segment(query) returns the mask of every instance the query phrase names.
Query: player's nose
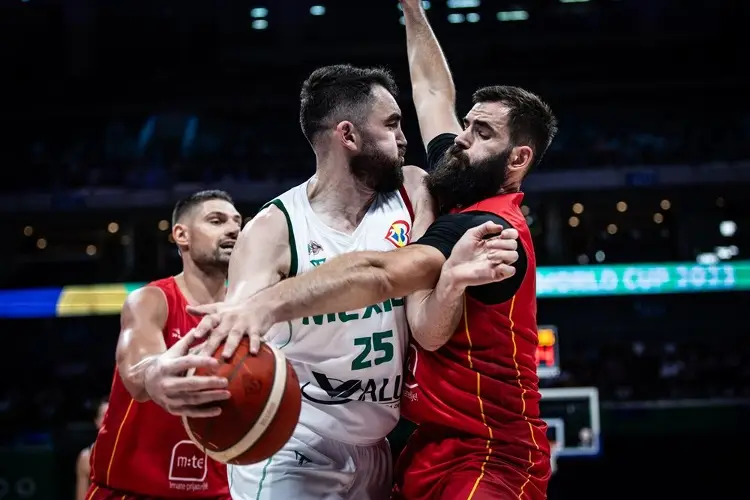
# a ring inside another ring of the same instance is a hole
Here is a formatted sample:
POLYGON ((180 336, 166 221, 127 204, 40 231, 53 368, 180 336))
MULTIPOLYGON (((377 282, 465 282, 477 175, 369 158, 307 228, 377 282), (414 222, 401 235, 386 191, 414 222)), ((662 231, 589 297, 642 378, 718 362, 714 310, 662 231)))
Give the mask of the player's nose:
POLYGON ((469 137, 469 133, 468 135, 467 131, 463 131, 462 133, 456 136, 454 143, 459 147, 464 150, 468 149, 470 146, 469 137))

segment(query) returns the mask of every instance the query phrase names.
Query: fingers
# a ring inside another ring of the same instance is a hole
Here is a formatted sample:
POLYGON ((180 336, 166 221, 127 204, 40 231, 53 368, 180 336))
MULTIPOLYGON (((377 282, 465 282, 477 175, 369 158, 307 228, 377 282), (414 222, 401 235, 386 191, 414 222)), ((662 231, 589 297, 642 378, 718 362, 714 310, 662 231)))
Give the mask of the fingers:
POLYGON ((207 304, 203 305, 193 306, 188 305, 186 309, 189 314, 197 316, 203 316, 215 313, 218 309, 219 303, 214 303, 212 304, 207 304))
POLYGON ((204 346, 201 351, 201 355, 213 356, 219 347, 226 337, 225 335, 217 334, 216 332, 212 332, 208 339, 204 344, 204 346))
POLYGON ((515 267, 505 264, 500 264, 493 269, 493 281, 501 281, 509 278, 515 275, 516 271, 515 267))
POLYGON ((477 240, 483 239, 489 235, 497 234, 501 234, 502 230, 502 226, 491 221, 488 221, 481 225, 473 228, 469 230, 466 234, 473 238, 477 240))
POLYGON ((502 264, 511 265, 515 264, 519 260, 519 255, 517 251, 505 250, 501 251, 496 251, 488 252, 487 259, 491 265, 498 265, 502 264))
POLYGON ((191 331, 193 334, 195 339, 203 338, 209 333, 218 321, 218 319, 212 314, 203 317, 199 324, 191 331))
POLYGON ((254 355, 257 354, 260 348, 261 337, 257 335, 251 335, 250 338, 250 353, 254 355))
MULTIPOLYGON (((216 391, 225 392, 228 385, 228 379, 220 376, 200 376, 194 375, 192 376, 173 376, 163 381, 164 392, 167 397, 173 399, 180 399, 184 396, 187 397, 190 393, 202 391, 216 391)), ((199 404, 194 402, 191 404, 199 404)), ((185 401, 189 403, 192 401, 185 401)))
POLYGON ((241 341, 243 336, 242 331, 238 328, 234 327, 228 333, 222 355, 226 358, 231 358, 241 341))
POLYGON ((519 238, 519 234, 517 230, 513 228, 508 228, 503 230, 500 234, 500 238, 503 239, 509 239, 516 240, 519 238))
POLYGON ((167 408, 169 413, 178 416, 183 416, 191 418, 207 418, 219 416, 221 413, 221 409, 217 407, 199 407, 183 405, 172 405, 167 408))
POLYGON ((216 403, 227 400, 231 398, 231 393, 227 390, 204 390, 206 391, 194 392, 189 392, 181 393, 177 396, 170 398, 169 397, 170 405, 177 406, 187 406, 208 405, 212 403, 216 403))
POLYGON ((218 368, 220 363, 212 357, 203 355, 192 354, 188 354, 169 361, 164 367, 166 373, 173 375, 180 374, 192 369, 204 368, 210 370, 214 370, 218 368))
POLYGON ((516 251, 518 248, 518 239, 505 239, 501 237, 495 237, 490 239, 489 239, 484 242, 485 248, 488 252, 497 251, 516 251))

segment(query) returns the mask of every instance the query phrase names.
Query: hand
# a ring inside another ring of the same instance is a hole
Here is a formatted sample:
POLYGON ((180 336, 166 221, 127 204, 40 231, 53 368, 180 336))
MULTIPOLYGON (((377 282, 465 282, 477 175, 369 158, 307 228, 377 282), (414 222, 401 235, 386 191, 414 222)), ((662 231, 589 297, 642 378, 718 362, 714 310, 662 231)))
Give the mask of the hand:
POLYGON ((145 388, 151 400, 173 415, 192 417, 211 417, 219 415, 222 411, 217 407, 204 407, 209 404, 229 399, 231 395, 227 389, 228 381, 225 377, 186 375, 187 370, 201 368, 214 369, 219 366, 219 362, 213 358, 196 354, 189 354, 189 348, 196 338, 192 333, 189 333, 164 353, 151 359, 144 373, 145 388))
POLYGON ((209 336, 202 349, 203 352, 212 353, 219 347, 222 341, 226 341, 224 347, 222 355, 226 358, 230 358, 242 340, 243 336, 250 337, 250 354, 257 354, 260 347, 261 339, 274 324, 269 315, 252 306, 252 298, 248 301, 234 304, 218 303, 199 306, 188 306, 187 310, 190 314, 204 316, 197 327, 191 332, 198 338, 209 336))
POLYGON ((517 244, 518 232, 514 229, 504 229, 499 225, 492 222, 487 222, 466 232, 454 247, 450 257, 444 265, 443 272, 449 272, 457 285, 463 287, 481 285, 509 278, 515 274, 515 269, 512 265, 518 260, 517 244))

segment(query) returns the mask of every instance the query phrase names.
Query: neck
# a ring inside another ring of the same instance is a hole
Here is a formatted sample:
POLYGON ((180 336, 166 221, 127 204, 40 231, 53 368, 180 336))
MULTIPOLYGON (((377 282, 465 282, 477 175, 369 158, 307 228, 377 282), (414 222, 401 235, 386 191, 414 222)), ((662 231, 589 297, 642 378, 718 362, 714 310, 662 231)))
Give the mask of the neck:
POLYGON ((373 190, 366 187, 351 174, 347 160, 319 156, 316 171, 316 180, 308 185, 308 197, 313 208, 316 212, 340 221, 354 228, 359 225, 377 194, 373 190))
POLYGON ((196 265, 194 261, 183 258, 183 272, 175 277, 180 288, 190 303, 197 305, 206 304, 223 301, 226 293, 226 282, 227 276, 226 271, 219 268, 211 269, 204 269, 196 265))

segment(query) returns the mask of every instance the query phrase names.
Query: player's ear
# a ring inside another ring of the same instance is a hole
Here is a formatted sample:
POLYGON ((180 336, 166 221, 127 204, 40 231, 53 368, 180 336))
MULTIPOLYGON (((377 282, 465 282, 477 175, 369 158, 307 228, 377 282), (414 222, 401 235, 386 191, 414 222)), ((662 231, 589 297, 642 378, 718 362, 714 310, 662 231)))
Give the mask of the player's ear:
POLYGON ((180 247, 184 247, 188 245, 188 241, 189 235, 187 226, 178 223, 173 226, 172 233, 172 237, 176 244, 180 247))
POLYGON ((517 146, 512 149, 508 165, 509 170, 512 171, 524 172, 530 165, 533 159, 533 152, 532 148, 526 145, 521 146, 517 146))
POLYGON ((359 136, 353 123, 349 121, 341 121, 336 127, 336 137, 345 148, 353 152, 357 151, 359 148, 359 136))

